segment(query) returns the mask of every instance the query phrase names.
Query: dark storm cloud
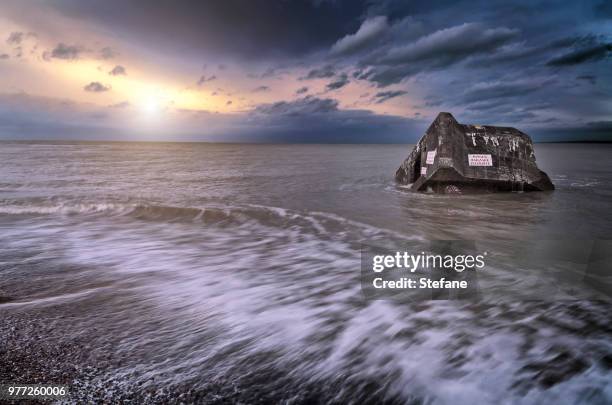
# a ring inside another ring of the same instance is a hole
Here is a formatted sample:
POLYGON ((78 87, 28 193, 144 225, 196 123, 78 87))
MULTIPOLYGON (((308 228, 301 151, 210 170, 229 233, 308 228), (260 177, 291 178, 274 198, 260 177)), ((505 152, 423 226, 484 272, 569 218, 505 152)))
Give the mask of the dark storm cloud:
POLYGON ((10 33, 6 41, 8 44, 13 45, 20 45, 25 36, 25 33, 21 32, 13 32, 11 33, 10 33))
POLYGON ((580 142, 584 140, 598 142, 612 142, 612 122, 600 121, 602 122, 590 122, 582 126, 553 126, 541 128, 535 128, 529 132, 534 134, 535 139, 543 141, 561 142, 566 141, 580 142))
POLYGON ((275 76, 276 72, 277 74, 277 69, 272 68, 268 68, 267 70, 263 72, 260 76, 260 78, 267 78, 275 76))
POLYGON ((585 81, 593 85, 596 84, 596 76, 592 75, 579 75, 581 76, 577 76, 576 79, 579 80, 585 81))
POLYGON ((256 79, 263 79, 267 78, 278 77, 284 73, 279 69, 270 67, 260 74, 252 73, 248 73, 247 76, 248 77, 256 79))
POLYGON ((550 60, 547 64, 549 66, 557 66, 555 67, 572 65, 601 60, 609 56, 612 52, 612 43, 603 43, 573 51, 558 57, 550 60))
POLYGON ((607 129, 612 135, 612 121, 598 121, 594 122, 589 122, 587 125, 592 128, 605 129, 607 129))
POLYGON ((326 85, 326 90, 331 91, 339 89, 347 85, 350 81, 347 76, 347 75, 343 73, 337 77, 337 79, 331 82, 326 85))
POLYGON ((544 108, 538 108, 537 104, 518 107, 512 103, 508 103, 508 99, 493 99, 487 102, 470 104, 465 111, 466 118, 473 122, 477 122, 489 124, 511 123, 515 121, 521 121, 538 117, 538 113, 544 108))
POLYGON ((50 2, 53 7, 68 16, 108 27, 118 36, 127 37, 139 41, 145 46, 153 44, 172 52, 177 52, 176 44, 181 44, 180 51, 231 54, 242 59, 263 59, 277 55, 290 55, 301 56, 312 51, 329 47, 340 38, 359 27, 359 18, 368 9, 368 2, 364 0, 343 1, 337 2, 327 1, 296 0, 291 2, 262 0, 187 1, 175 2, 164 0, 153 0, 145 2, 127 2, 119 0, 111 0, 103 2, 92 2, 77 0, 57 0, 50 2))
POLYGON ((331 51, 332 55, 346 55, 358 52, 368 47, 378 39, 389 28, 386 16, 377 16, 366 19, 362 24, 356 33, 347 35, 339 40, 332 46, 331 51))
POLYGON ((364 71, 362 69, 358 69, 352 72, 352 77, 356 79, 365 78, 364 75, 364 71))
POLYGON ((10 33, 6 40, 6 43, 13 46, 19 46, 23 44, 26 39, 31 38, 36 38, 37 34, 33 32, 24 32, 16 31, 10 33))
POLYGON ((308 115, 333 112, 338 110, 338 102, 333 99, 322 99, 310 96, 305 97, 294 101, 282 101, 274 103, 258 105, 254 110, 254 114, 281 115, 308 115))
POLYGON ((404 95, 408 93, 409 92, 401 90, 398 90, 394 91, 385 91, 376 93, 375 97, 376 99, 376 103, 380 104, 390 99, 404 95))
POLYGON ((300 79, 306 80, 326 78, 330 78, 335 76, 336 72, 335 68, 331 65, 327 65, 322 67, 313 69, 309 71, 307 75, 300 79))
POLYGON ((259 92, 265 92, 270 91, 270 87, 266 86, 259 86, 252 90, 252 91, 256 93, 259 92))
POLYGON ((110 47, 103 47, 99 52, 99 57, 102 59, 111 59, 117 56, 118 52, 112 48, 110 47))
POLYGON ((601 0, 595 7, 594 9, 596 17, 602 18, 605 19, 612 19, 612 3, 608 0, 601 0))
POLYGON ((307 92, 308 92, 309 88, 305 86, 303 87, 302 87, 296 90, 296 94, 303 94, 307 92))
POLYGON ((261 131, 265 131, 267 140, 273 142, 361 142, 365 143, 414 142, 422 133, 428 123, 395 116, 378 115, 369 111, 345 109, 339 108, 337 100, 328 98, 324 99, 308 96, 292 101, 285 101, 257 106, 250 116, 249 121, 261 127, 261 131))
POLYGON ((556 52, 560 49, 567 48, 581 41, 581 38, 573 37, 565 37, 541 44, 531 45, 523 41, 510 43, 499 48, 496 52, 492 53, 482 54, 471 58, 468 64, 471 67, 485 67, 487 68, 494 67, 501 69, 503 64, 510 63, 518 63, 518 64, 531 62, 536 63, 547 60, 550 56, 552 52, 556 52))
MULTIPOLYGON (((20 60, 23 55, 24 49, 27 45, 25 42, 27 38, 35 38, 37 35, 33 32, 26 32, 17 31, 9 33, 11 34, 6 38, 6 42, 8 45, 13 47, 13 57, 20 60)), ((6 53, 0 55, 0 59, 9 59, 10 55, 6 53)))
POLYGON ((110 90, 110 86, 106 86, 102 84, 99 82, 92 82, 83 87, 84 90, 88 92, 94 92, 96 93, 109 91, 110 90))
POLYGON ((86 51, 83 47, 76 45, 68 45, 64 43, 58 43, 54 49, 50 52, 50 56, 53 58, 68 60, 78 59, 82 53, 86 51))
POLYGON ((523 127, 526 122, 533 123, 541 118, 536 111, 532 111, 528 108, 518 108, 501 102, 495 103, 487 104, 488 109, 474 108, 468 108, 463 112, 464 122, 479 123, 483 125, 494 125, 518 127, 523 127))
POLYGON ((441 100, 428 100, 430 101, 426 101, 425 104, 426 107, 437 107, 442 105, 443 103, 443 101, 441 100))
POLYGON ((467 104, 482 102, 488 103, 493 99, 520 97, 530 94, 547 85, 551 84, 550 79, 548 82, 534 81, 526 81, 518 80, 511 82, 507 81, 489 82, 479 83, 473 86, 464 93, 457 101, 467 104))
POLYGON ((113 126, 114 120, 107 122, 104 118, 105 107, 98 107, 76 103, 69 100, 33 96, 26 93, 20 93, 12 94, 0 93, 0 138, 9 139, 87 139, 83 136, 98 137, 103 140, 105 135, 116 133, 118 128, 113 126))
POLYGON ((125 67, 124 67, 120 65, 116 65, 108 74, 114 76, 123 75, 127 75, 127 71, 126 71, 125 67))
POLYGON ((203 85, 204 83, 216 80, 218 78, 214 75, 211 75, 207 77, 205 76, 207 75, 202 75, 198 81, 197 84, 199 86, 203 85))
POLYGON ((361 73, 358 78, 362 80, 368 80, 374 83, 379 87, 384 87, 401 82, 402 80, 418 73, 424 69, 418 66, 407 64, 408 65, 375 67, 361 73))
POLYGON ((100 49, 90 49, 79 44, 67 44, 63 42, 59 42, 51 51, 45 51, 43 54, 43 58, 48 61, 52 59, 71 60, 77 60, 86 57, 97 59, 113 59, 117 54, 115 50, 109 47, 104 47, 100 49))
POLYGON ((492 28, 480 23, 464 23, 451 27, 440 29, 408 43, 392 45, 386 49, 378 50, 364 58, 361 62, 363 68, 357 78, 371 80, 381 88, 401 81, 424 70, 441 69, 462 61, 471 56, 493 52, 518 36, 521 31, 501 26, 492 28))
POLYGON ((435 60, 435 65, 449 65, 477 53, 491 52, 518 35, 519 30, 502 27, 490 28, 478 23, 465 23, 460 25, 440 30, 419 39, 413 43, 392 48, 380 60, 380 64, 402 64, 427 60, 435 60))

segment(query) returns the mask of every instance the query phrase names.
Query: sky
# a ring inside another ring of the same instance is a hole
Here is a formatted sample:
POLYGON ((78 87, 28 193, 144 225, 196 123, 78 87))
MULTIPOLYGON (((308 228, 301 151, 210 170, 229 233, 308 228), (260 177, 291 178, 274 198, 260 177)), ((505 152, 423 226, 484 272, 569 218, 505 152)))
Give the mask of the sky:
POLYGON ((267 0, 178 1, 4 0, 0 5, 0 139, 44 139, 253 142, 406 143, 415 142, 440 111, 450 112, 462 123, 515 126, 539 141, 590 140, 612 140, 612 1, 453 1, 267 0))

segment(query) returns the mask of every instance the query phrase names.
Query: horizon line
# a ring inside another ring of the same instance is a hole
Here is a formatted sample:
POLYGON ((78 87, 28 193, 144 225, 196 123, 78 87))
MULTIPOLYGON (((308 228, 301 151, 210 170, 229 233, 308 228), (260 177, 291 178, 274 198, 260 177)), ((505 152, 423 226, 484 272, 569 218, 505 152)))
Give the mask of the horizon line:
MULTIPOLYGON (((258 145, 415 145, 419 140, 412 142, 313 142, 277 142, 255 141, 201 141, 193 140, 189 141, 177 140, 91 140, 66 139, 0 139, 0 143, 157 143, 161 144, 166 143, 195 144, 235 144, 258 145)), ((574 144, 612 144, 612 140, 581 140, 551 141, 545 140, 539 141, 531 140, 535 144, 563 144, 567 143, 574 144)))

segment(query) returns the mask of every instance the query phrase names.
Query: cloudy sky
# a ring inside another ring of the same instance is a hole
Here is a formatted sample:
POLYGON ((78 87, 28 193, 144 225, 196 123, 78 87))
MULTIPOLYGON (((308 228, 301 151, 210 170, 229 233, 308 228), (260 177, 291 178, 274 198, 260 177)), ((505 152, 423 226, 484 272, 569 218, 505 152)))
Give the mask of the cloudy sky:
POLYGON ((460 122, 516 126, 539 140, 612 139, 612 1, 435 1, 281 0, 166 1, 4 0, 0 5, 0 139, 48 139, 183 140, 301 142, 414 142, 440 110, 452 112, 460 122))

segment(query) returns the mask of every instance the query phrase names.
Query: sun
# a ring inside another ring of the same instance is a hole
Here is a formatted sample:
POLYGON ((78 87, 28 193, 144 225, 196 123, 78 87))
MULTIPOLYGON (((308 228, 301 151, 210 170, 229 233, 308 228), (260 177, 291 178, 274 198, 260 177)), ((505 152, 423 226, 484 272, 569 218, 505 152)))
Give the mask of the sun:
POLYGON ((160 100, 154 97, 149 97, 142 101, 142 108, 143 112, 149 115, 153 115, 157 113, 161 110, 161 105, 160 100))
POLYGON ((133 90, 132 92, 135 96, 134 104, 138 107, 144 117, 145 116, 151 118, 160 115, 160 113, 164 112, 171 102, 172 98, 171 91, 157 86, 144 85, 139 88, 133 90))

